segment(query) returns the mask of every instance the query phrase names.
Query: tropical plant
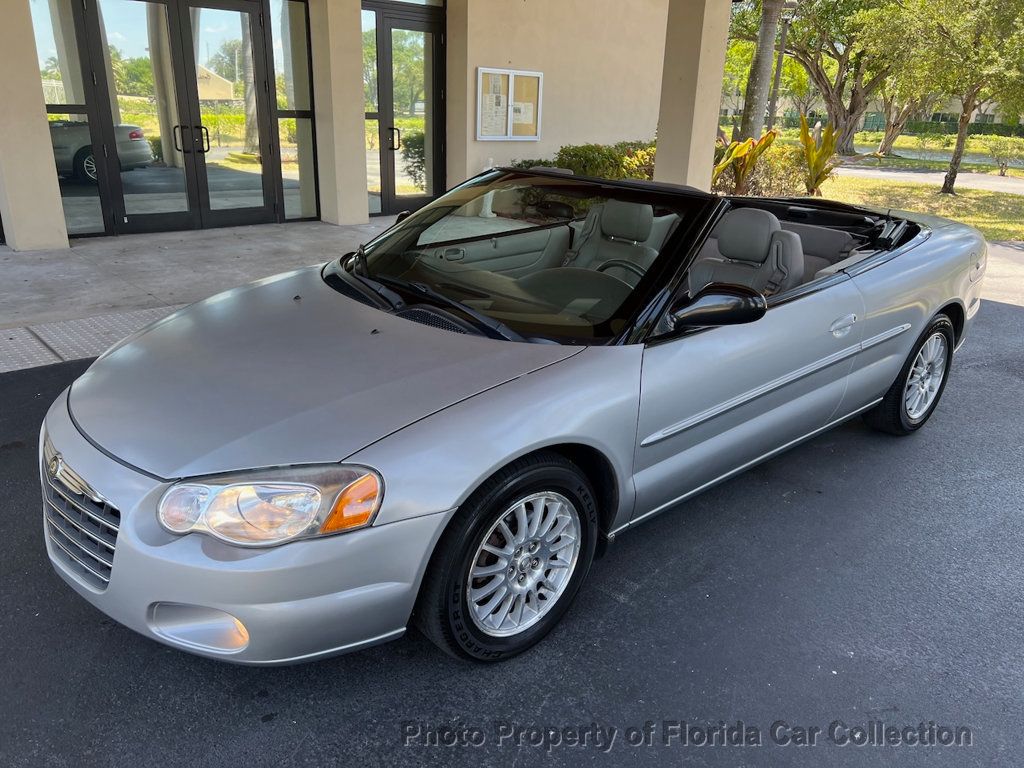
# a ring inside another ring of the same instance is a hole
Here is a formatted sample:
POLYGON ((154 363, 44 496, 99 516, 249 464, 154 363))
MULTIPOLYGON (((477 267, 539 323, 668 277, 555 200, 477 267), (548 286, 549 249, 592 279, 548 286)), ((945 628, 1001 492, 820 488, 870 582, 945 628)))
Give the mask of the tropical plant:
POLYGON ((835 153, 838 133, 830 123, 821 131, 820 142, 816 140, 809 127, 806 118, 801 114, 800 141, 802 145, 805 164, 805 181, 806 190, 809 195, 821 196, 821 186, 833 173, 837 165, 831 161, 835 153))
POLYGON ((734 141, 725 147, 720 158, 716 156, 716 161, 712 176, 713 186, 727 170, 731 170, 733 181, 732 194, 741 195, 747 194, 749 179, 756 166, 758 160, 761 156, 772 144, 778 134, 773 130, 765 133, 758 139, 749 138, 742 141, 734 141))

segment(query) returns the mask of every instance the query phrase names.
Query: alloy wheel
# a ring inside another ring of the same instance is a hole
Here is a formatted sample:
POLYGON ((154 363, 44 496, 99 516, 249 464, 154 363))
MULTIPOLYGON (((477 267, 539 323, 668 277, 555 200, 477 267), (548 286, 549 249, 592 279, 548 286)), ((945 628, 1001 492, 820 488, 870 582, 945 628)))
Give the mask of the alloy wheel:
POLYGON ((581 545, 581 525, 577 507, 563 495, 546 490, 518 500, 503 513, 485 534, 471 561, 466 593, 471 619, 480 631, 493 637, 505 637, 520 633, 539 622, 566 590, 578 561, 581 545))
POLYGON ((919 420, 927 414, 935 401, 945 375, 948 352, 948 345, 946 337, 943 333, 938 332, 931 335, 920 348, 909 372, 904 390, 904 405, 907 417, 913 421, 919 420))

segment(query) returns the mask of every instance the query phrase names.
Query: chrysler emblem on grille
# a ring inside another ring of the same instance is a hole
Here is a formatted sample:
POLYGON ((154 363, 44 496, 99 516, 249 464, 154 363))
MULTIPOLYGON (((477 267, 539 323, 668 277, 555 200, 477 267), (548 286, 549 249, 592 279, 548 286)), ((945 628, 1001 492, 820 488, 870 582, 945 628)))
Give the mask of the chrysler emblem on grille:
POLYGON ((60 453, 56 453, 50 457, 48 464, 48 470, 50 475, 55 478, 59 476, 63 467, 63 459, 60 453))

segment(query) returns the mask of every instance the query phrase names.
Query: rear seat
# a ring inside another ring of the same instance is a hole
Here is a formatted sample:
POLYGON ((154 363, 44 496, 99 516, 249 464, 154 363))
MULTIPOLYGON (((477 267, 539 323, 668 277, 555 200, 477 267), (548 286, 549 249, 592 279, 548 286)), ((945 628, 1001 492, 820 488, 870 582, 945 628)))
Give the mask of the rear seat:
POLYGON ((820 226, 781 221, 781 229, 797 233, 800 237, 804 253, 805 267, 804 283, 813 280, 818 274, 832 265, 846 260, 850 257, 856 246, 856 240, 847 232, 820 226))
MULTIPOLYGON (((805 267, 802 283, 810 282, 817 277, 831 274, 857 261, 859 257, 855 250, 857 242, 848 232, 815 225, 779 221, 782 229, 797 234, 800 238, 803 251, 805 267)), ((722 259, 718 247, 716 234, 712 233, 702 248, 697 260, 708 258, 722 259)))

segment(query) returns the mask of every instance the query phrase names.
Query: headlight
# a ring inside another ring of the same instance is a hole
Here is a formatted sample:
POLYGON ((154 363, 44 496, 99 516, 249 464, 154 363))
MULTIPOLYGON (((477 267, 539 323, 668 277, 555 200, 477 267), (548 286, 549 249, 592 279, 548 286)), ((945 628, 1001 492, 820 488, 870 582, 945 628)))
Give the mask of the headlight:
POLYGON ((173 533, 204 532, 231 543, 246 546, 270 546, 305 537, 344 532, 369 525, 380 506, 382 495, 382 481, 375 471, 363 467, 340 465, 269 470, 194 480, 176 484, 166 491, 158 504, 158 517, 164 528, 173 533))

